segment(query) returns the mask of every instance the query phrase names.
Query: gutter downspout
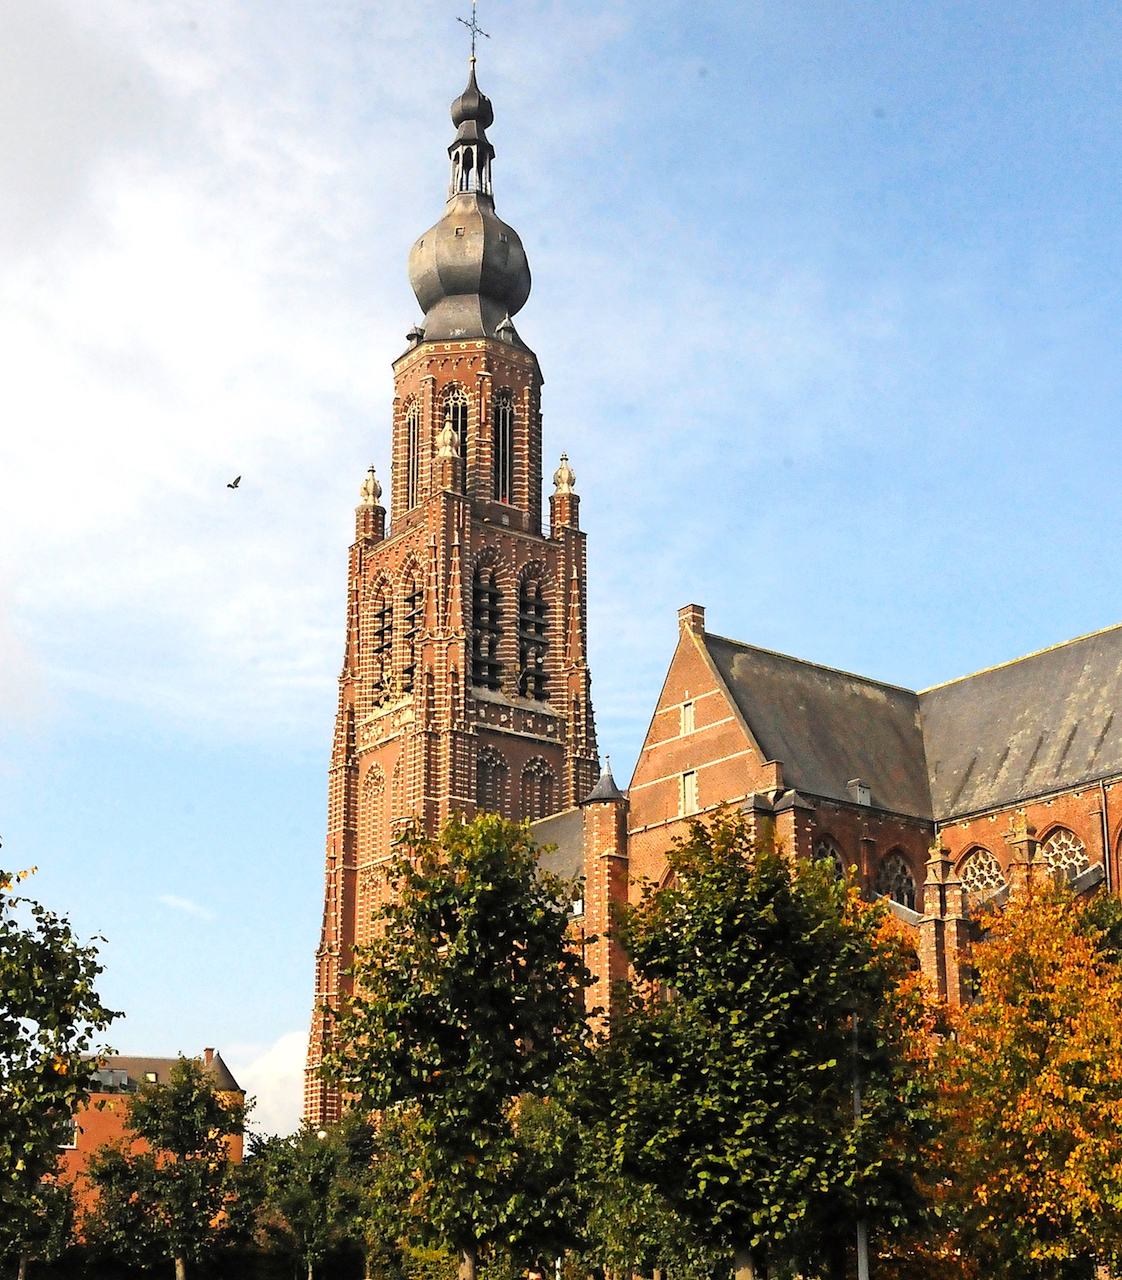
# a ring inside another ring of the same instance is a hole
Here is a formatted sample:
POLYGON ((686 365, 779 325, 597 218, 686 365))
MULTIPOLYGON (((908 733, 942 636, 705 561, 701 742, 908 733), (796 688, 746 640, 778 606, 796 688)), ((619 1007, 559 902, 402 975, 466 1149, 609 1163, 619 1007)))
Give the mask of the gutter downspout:
POLYGON ((1100 779, 1099 785, 1101 800, 1101 827, 1103 850, 1103 860, 1106 891, 1111 892, 1114 887, 1114 877, 1111 861, 1110 838, 1110 830, 1108 814, 1108 802, 1104 780, 1100 779))

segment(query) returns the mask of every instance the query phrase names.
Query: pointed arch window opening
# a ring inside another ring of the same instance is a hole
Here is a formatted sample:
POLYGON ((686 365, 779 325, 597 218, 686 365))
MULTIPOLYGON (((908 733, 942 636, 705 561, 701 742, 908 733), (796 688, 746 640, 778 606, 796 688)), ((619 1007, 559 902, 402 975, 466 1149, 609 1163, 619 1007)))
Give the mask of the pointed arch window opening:
POLYGON ((881 864, 877 874, 875 887, 877 893, 911 910, 916 910, 917 886, 909 865, 903 854, 896 849, 886 855, 881 864))
POLYGON ((517 630, 519 658, 519 695, 537 701, 548 701, 547 682, 548 678, 544 663, 548 647, 547 632, 547 606, 540 581, 526 578, 520 586, 517 630))
POLYGON ((424 592, 423 587, 413 579, 409 579, 406 585, 404 599, 404 620, 403 638, 404 658, 402 672, 402 692, 413 692, 416 668, 416 652, 422 626, 424 592))
POLYGON ((479 566, 474 573, 472 598, 472 681, 476 686, 496 691, 501 689, 502 666, 498 659, 498 650, 501 633, 501 593, 497 584, 494 569, 488 566, 479 566))
POLYGON ((497 751, 485 749, 478 758, 476 797, 478 811, 502 815, 505 808, 505 794, 507 789, 508 767, 506 761, 497 751))
POLYGON ((461 491, 466 494, 467 490, 467 454, 469 402, 465 391, 457 385, 448 391, 444 404, 444 423, 450 425, 456 437, 456 450, 461 460, 460 476, 461 480, 461 491))
POLYGON ((389 683, 388 677, 391 667, 393 643, 393 603, 388 591, 376 596, 373 617, 373 640, 372 651, 377 670, 377 684, 384 689, 389 683))
POLYGON ((406 411, 407 458, 406 463, 406 509, 410 510, 418 504, 420 497, 421 409, 417 400, 411 400, 406 411))
POLYGON ((493 409, 493 493, 496 501, 509 504, 512 500, 514 472, 513 462, 514 450, 514 412, 513 395, 509 389, 503 388, 498 392, 493 409))
POLYGON ((546 762, 539 757, 528 763, 522 773, 521 786, 522 818, 532 822, 548 816, 554 812, 555 782, 554 774, 546 762))

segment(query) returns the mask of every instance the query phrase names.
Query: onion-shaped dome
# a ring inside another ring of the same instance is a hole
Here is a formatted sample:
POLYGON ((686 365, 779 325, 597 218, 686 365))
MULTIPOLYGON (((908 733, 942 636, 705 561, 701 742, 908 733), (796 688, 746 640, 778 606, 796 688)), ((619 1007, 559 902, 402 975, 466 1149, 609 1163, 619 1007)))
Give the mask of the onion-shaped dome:
MULTIPOLYGON (((491 103, 478 89, 473 65, 466 90, 453 102, 451 113, 458 134, 449 149, 451 172, 448 206, 442 219, 416 242, 409 255, 409 279, 426 319, 423 325, 425 341, 487 337, 495 337, 500 326, 520 310, 530 294, 531 278, 525 252, 517 233, 495 214, 491 182, 491 163, 495 154, 484 130, 494 121, 491 103)), ((503 340, 512 340, 504 330, 503 340)), ((521 346, 515 332, 512 339, 521 346)))

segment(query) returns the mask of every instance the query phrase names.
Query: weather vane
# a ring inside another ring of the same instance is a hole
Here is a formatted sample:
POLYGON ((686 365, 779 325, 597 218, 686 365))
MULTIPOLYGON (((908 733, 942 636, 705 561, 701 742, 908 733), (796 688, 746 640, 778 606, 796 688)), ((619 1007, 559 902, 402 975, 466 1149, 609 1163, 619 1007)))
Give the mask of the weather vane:
POLYGON ((490 39, 489 34, 483 31, 478 25, 476 11, 477 0, 472 0, 472 13, 470 22, 462 17, 456 19, 467 28, 471 34, 471 62, 475 63, 477 36, 483 36, 490 39))

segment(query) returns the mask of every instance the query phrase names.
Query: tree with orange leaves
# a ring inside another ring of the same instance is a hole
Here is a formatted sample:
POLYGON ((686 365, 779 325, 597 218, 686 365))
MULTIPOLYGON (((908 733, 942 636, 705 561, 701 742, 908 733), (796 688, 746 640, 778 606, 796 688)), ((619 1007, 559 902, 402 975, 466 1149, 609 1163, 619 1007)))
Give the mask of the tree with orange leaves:
POLYGON ((941 1063, 948 1125, 950 1188, 963 1238, 985 1275, 1052 1280, 1093 1276, 1096 1266, 1115 1269, 1122 1258, 1122 971, 1117 944, 1119 907, 1113 898, 1082 902, 1065 886, 1030 887, 982 921, 988 935, 976 948, 977 1000, 954 1016, 954 1033, 944 1044, 941 1063))

